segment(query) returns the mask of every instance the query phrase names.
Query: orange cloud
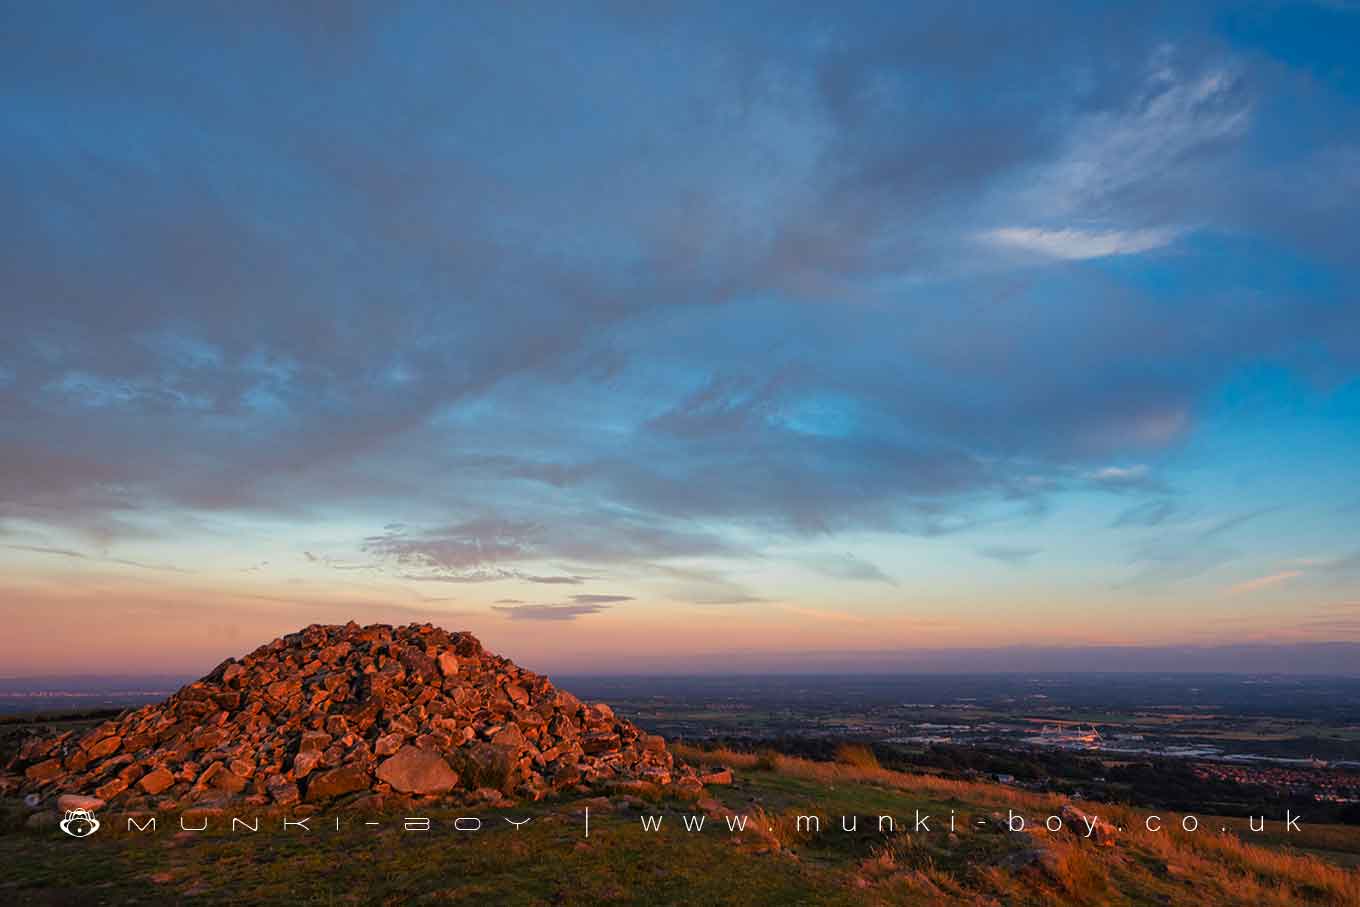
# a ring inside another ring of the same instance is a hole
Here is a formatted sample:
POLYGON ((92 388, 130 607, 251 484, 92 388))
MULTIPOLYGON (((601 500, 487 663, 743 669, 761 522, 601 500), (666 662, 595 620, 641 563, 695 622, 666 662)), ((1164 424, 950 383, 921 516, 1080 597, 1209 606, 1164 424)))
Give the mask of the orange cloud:
POLYGON ((1260 577, 1233 585, 1228 590, 1230 594, 1252 592, 1281 583, 1302 575, 1302 571, 1296 570, 1288 570, 1260 577))

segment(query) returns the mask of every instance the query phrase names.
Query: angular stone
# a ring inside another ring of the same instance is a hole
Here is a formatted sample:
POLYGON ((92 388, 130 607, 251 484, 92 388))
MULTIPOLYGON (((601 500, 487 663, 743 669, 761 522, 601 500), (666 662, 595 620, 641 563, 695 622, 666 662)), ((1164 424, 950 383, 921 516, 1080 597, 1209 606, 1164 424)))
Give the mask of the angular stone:
POLYGON ((400 792, 425 795, 444 793, 457 785, 459 776, 451 769, 446 761, 435 752, 407 745, 401 748, 396 754, 379 765, 376 773, 379 780, 384 781, 400 792))
POLYGON ((116 752, 122 746, 122 737, 113 735, 102 739, 84 750, 90 761, 96 761, 111 755, 116 752))
POLYGON ((525 738, 517 725, 510 724, 498 731, 490 740, 494 745, 518 751, 526 745, 525 738))
POLYGON ((29 780, 41 783, 47 782, 61 775, 62 771, 62 763, 56 759, 50 759, 29 767, 25 770, 25 775, 29 780))
POLYGON ((437 662, 440 672, 446 677, 457 676, 459 669, 459 664, 457 655, 453 652, 449 651, 444 651, 437 657, 437 662))
POLYGON ((458 749, 456 756, 459 773, 465 780, 467 786, 473 788, 489 788, 507 792, 510 788, 513 780, 514 758, 506 749, 482 742, 476 742, 458 749))
POLYGON ((289 805, 299 802, 300 798, 298 786, 279 774, 269 778, 266 784, 266 788, 273 801, 280 805, 289 805))
POLYGON ((391 733, 378 738, 374 746, 374 754, 380 757, 394 754, 401 748, 406 736, 400 733, 391 733))
POLYGON ((597 754, 619 750, 620 742, 618 735, 605 732, 589 733, 582 738, 581 745, 586 754, 597 754))
POLYGON ((368 770, 360 765, 350 764, 331 769, 314 776, 308 783, 306 789, 306 802, 318 802, 369 787, 371 778, 368 770))
POLYGON ((140 778, 136 785, 149 795, 157 795, 173 785, 174 778, 171 772, 163 767, 158 767, 140 778))
POLYGON ((244 790, 247 781, 234 773, 225 765, 220 762, 214 762, 197 778, 196 787, 216 790, 231 794, 239 793, 244 790))
POLYGON ((313 750, 299 753, 295 758, 293 762, 293 773, 296 778, 301 779, 310 773, 316 766, 321 758, 321 753, 313 750))
POLYGON ((115 777, 95 789, 95 795, 99 798, 107 801, 120 794, 128 788, 128 782, 121 778, 115 777))
POLYGON ((299 752, 319 751, 323 751, 329 746, 333 739, 331 735, 320 731, 306 731, 301 736, 299 747, 299 752))

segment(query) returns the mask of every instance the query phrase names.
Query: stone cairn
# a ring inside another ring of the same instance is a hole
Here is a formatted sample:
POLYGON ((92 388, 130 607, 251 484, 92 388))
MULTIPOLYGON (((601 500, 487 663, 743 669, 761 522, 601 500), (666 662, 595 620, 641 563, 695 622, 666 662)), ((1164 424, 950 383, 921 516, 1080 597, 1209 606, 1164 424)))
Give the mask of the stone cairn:
POLYGON ((21 773, 20 792, 133 810, 240 804, 261 807, 336 802, 380 804, 388 797, 438 797, 461 803, 537 800, 555 792, 584 792, 598 787, 649 788, 686 797, 698 796, 702 784, 691 769, 678 767, 661 737, 645 733, 603 704, 585 704, 540 676, 488 652, 474 636, 429 625, 361 627, 352 622, 343 626, 314 625, 262 646, 240 660, 230 659, 160 703, 128 712, 81 735, 72 732, 26 740, 9 769, 21 773))

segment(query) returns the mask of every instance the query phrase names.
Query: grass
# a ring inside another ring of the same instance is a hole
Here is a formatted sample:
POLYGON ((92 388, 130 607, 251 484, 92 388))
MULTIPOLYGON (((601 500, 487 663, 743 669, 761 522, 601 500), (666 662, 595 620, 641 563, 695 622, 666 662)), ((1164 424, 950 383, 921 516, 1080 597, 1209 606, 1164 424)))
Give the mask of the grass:
MULTIPOLYGON (((1201 815, 1201 833, 1142 831, 1143 812, 1100 804, 1081 805, 1123 829, 1115 846, 1102 848, 1068 832, 997 830, 992 814, 1055 815, 1063 800, 1007 787, 886 770, 862 748, 847 747, 831 762, 679 747, 680 755, 695 762, 735 768, 736 784, 710 789, 708 801, 652 803, 621 798, 549 802, 497 812, 477 809, 487 828, 474 836, 451 831, 452 811, 423 809, 436 823, 429 833, 404 832, 398 815, 370 817, 385 823, 375 832, 356 825, 310 836, 159 833, 154 836, 104 835, 76 842, 54 830, 8 830, 0 838, 0 903, 21 905, 96 904, 504 904, 508 905, 681 904, 920 905, 1121 907, 1125 905, 1360 905, 1360 878, 1355 870, 1307 850, 1349 858, 1360 854, 1360 829, 1306 825, 1301 833, 1251 835, 1242 822, 1201 815), (704 809, 710 817, 702 832, 686 832, 682 818, 704 809), (729 834, 723 815, 746 816, 747 831, 729 834), (641 831, 643 814, 664 815, 659 832, 641 831), (912 827, 918 813, 931 816, 929 833, 912 827), (506 816, 533 819, 518 831, 502 820, 506 816), (583 837, 583 810, 591 807, 591 837, 583 837), (820 832, 798 818, 814 815, 822 822, 820 832), (880 830, 878 816, 894 817, 892 830, 880 830), (952 812, 958 824, 953 834, 945 824, 952 812)), ((1181 817, 1166 812, 1163 824, 1175 829, 1181 817)))

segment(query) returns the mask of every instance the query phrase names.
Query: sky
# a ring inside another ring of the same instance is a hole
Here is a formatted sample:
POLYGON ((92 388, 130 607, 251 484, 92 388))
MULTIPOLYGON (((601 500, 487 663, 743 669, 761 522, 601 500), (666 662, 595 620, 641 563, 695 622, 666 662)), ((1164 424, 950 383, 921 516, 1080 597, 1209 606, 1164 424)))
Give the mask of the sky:
POLYGON ((204 4, 0 4, 0 674, 196 671, 309 623, 428 621, 477 633, 490 648, 533 668, 571 673, 826 668, 890 664, 903 652, 959 653, 961 669, 986 664, 993 649, 1113 651, 1112 664, 1138 664, 1137 652, 1275 646, 1272 665, 1303 671, 1360 639, 1360 37, 1360 7, 1346 3, 1060 5, 786 4, 204 4))

